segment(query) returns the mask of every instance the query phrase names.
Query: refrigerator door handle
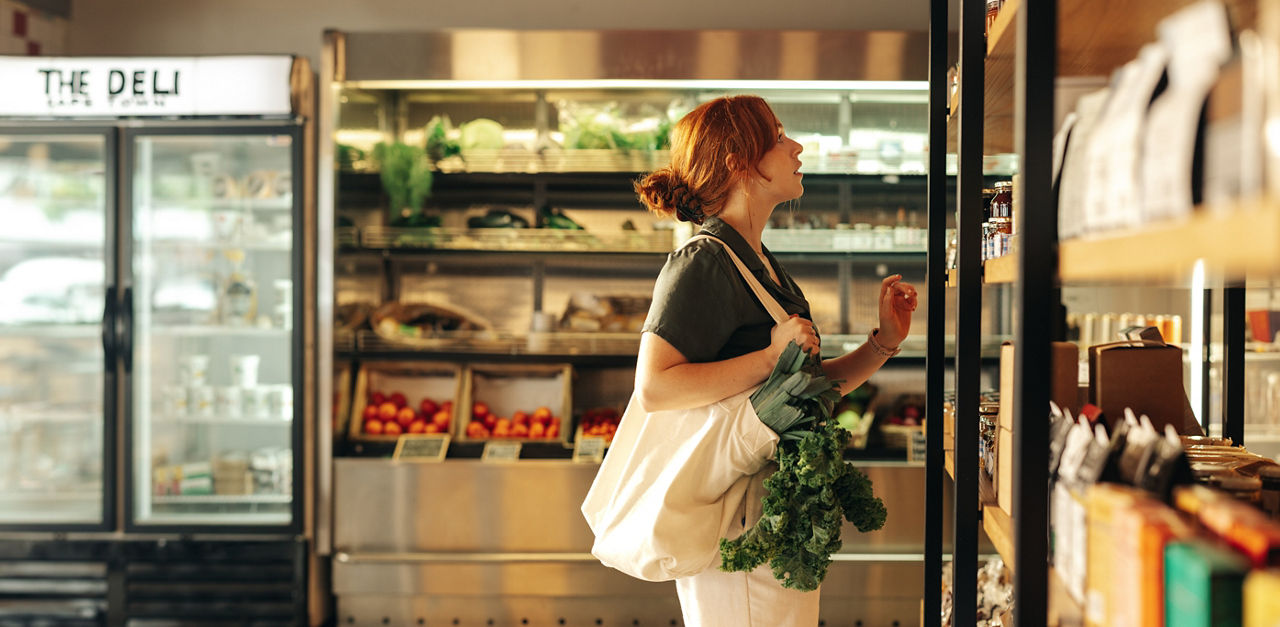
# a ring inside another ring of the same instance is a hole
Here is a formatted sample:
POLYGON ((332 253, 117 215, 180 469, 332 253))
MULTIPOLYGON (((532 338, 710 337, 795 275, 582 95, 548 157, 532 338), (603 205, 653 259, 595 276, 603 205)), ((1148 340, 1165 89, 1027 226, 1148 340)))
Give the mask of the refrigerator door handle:
POLYGON ((105 372, 111 372, 115 367, 117 344, 117 330, 116 326, 117 318, 117 287, 111 286, 106 288, 102 324, 102 346, 104 354, 105 372))
POLYGON ((133 347, 134 333, 133 286, 124 287, 123 302, 121 309, 122 318, 120 327, 121 341, 118 347, 124 362, 124 369, 127 374, 132 372, 134 346, 133 347))

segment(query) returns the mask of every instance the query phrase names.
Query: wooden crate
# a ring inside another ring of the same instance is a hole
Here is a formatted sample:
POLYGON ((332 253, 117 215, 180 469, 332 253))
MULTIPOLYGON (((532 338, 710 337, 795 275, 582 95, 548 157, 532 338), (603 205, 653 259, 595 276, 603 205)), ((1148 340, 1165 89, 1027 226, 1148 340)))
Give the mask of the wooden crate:
POLYGON ((352 412, 348 432, 349 438, 356 440, 393 442, 399 438, 395 435, 375 435, 364 432, 364 411, 371 393, 380 391, 389 394, 397 391, 406 395, 408 406, 417 409, 422 398, 426 396, 442 406, 445 401, 453 403, 453 415, 450 425, 450 430, 465 413, 461 409, 466 404, 462 401, 464 376, 462 367, 457 364, 441 362, 377 362, 363 365, 358 373, 356 387, 353 395, 352 412))
POLYGON ((572 413, 572 367, 567 364, 470 364, 464 370, 463 397, 455 415, 454 438, 460 441, 481 441, 495 438, 468 437, 467 423, 471 422, 473 403, 484 402, 490 409, 490 413, 500 418, 511 419, 517 410, 532 415, 535 410, 544 406, 551 410, 552 416, 559 418, 559 430, 556 436, 535 438, 511 435, 500 439, 530 442, 567 442, 572 413))

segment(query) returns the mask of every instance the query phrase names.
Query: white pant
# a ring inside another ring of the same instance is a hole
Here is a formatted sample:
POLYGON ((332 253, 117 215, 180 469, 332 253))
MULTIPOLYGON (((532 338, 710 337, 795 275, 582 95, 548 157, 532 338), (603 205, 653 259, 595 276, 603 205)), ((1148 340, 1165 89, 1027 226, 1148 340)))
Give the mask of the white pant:
POLYGON ((816 627, 819 619, 819 591, 803 592, 782 587, 774 577, 767 563, 750 572, 722 572, 717 566, 693 576, 677 579, 676 586, 686 627, 816 627))
MULTIPOLYGON (((818 624, 820 590, 805 592, 784 588, 776 579, 767 563, 749 572, 722 572, 718 560, 713 566, 696 575, 675 580, 685 627, 814 627, 818 624)), ((753 478, 740 512, 742 521, 752 526, 761 516, 761 501, 765 493, 762 481, 777 468, 772 463, 753 478)), ((732 540, 745 530, 742 524, 734 523, 725 535, 732 540)))

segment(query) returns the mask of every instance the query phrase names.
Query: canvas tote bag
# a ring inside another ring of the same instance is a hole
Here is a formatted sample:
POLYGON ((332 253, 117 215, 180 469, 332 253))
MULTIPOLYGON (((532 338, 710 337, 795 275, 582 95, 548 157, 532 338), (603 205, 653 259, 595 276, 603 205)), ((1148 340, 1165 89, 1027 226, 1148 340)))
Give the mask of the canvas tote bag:
MULTIPOLYGON (((718 563, 719 541, 746 512, 748 494, 760 492, 763 478, 756 477, 774 455, 779 437, 759 419, 748 399, 757 387, 706 406, 683 410, 647 412, 633 393, 608 452, 581 508, 595 539, 591 553, 605 565, 646 581, 665 581, 697 574, 718 563)), ((789 316, 726 244, 725 249, 752 290, 778 324, 789 316)), ((688 242, 704 238, 724 242, 707 235, 697 235, 688 242)), ((751 504, 757 517, 760 504, 751 504)))

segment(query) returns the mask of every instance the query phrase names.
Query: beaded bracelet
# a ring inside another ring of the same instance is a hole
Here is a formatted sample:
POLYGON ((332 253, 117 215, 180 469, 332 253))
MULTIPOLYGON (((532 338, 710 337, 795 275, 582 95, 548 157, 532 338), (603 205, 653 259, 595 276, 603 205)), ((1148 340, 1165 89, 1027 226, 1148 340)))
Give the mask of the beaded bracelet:
POLYGON ((901 352, 901 346, 892 349, 886 348, 876 339, 879 329, 877 328, 871 331, 868 336, 868 342, 876 354, 887 359, 893 357, 901 352))

